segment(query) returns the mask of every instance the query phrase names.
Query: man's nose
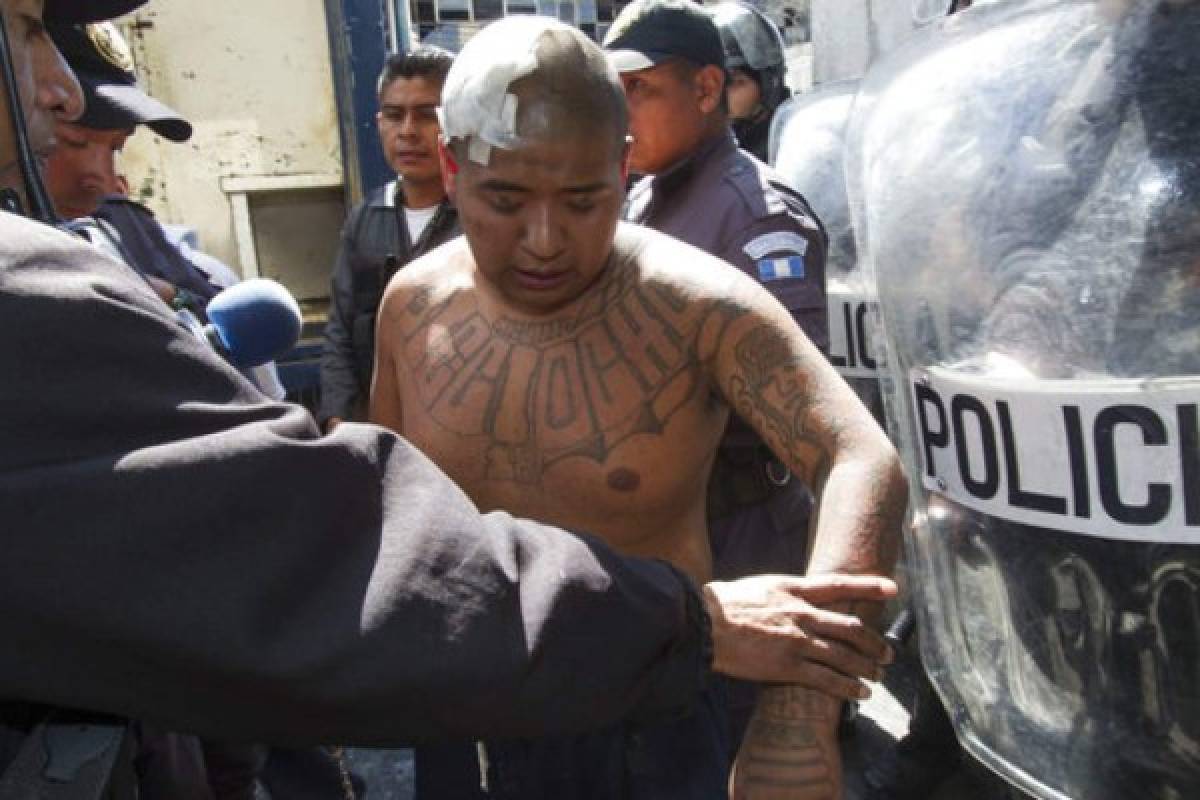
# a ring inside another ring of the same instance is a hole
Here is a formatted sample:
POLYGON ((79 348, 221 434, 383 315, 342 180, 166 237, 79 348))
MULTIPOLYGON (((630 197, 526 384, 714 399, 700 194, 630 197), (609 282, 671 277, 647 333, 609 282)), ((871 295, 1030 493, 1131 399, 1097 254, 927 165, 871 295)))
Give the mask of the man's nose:
POLYGON ((549 203, 539 203, 532 208, 526 225, 525 238, 525 247, 528 253, 539 260, 546 261, 552 260, 562 252, 565 236, 557 215, 549 203))
POLYGON ((59 119, 65 121, 74 121, 84 113, 85 105, 82 90, 74 74, 56 48, 47 45, 36 63, 37 96, 36 103, 43 109, 52 113, 59 119))
POLYGON ((116 176, 116 154, 104 146, 100 148, 95 148, 99 154, 94 164, 94 168, 101 180, 106 192, 110 192, 114 191, 117 183, 116 176))
POLYGON ((73 150, 75 154, 73 162, 80 183, 87 185, 108 186, 109 175, 115 175, 115 169, 109 156, 107 148, 88 143, 84 148, 73 150))
POLYGON ((415 136, 417 130, 416 115, 410 112, 406 112, 401 117, 399 121, 399 135, 409 137, 415 136))

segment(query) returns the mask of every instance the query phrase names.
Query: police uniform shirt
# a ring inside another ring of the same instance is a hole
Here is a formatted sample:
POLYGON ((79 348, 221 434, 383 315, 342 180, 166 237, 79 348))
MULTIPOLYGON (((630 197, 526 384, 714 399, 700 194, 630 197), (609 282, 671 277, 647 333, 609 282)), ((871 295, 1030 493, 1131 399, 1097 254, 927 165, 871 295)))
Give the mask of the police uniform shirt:
POLYGON ((739 149, 731 132, 705 143, 688 159, 664 173, 643 179, 632 189, 625 213, 625 219, 662 231, 733 264, 762 283, 789 310, 813 343, 825 351, 829 342, 824 277, 827 237, 817 218, 801 195, 787 185, 773 169, 739 149))

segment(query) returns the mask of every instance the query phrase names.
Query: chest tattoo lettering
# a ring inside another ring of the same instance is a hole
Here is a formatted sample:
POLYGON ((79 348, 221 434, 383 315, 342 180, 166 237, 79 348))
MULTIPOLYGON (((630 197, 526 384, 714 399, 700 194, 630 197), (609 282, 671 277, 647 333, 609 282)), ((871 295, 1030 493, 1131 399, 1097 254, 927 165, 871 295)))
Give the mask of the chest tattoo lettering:
MULTIPOLYGON (((673 288, 635 283, 624 271, 614 270, 571 318, 540 322, 486 318, 471 297, 461 292, 436 303, 419 296, 407 305, 402 332, 404 352, 416 398, 430 420, 448 434, 480 442, 484 448, 484 474, 487 479, 539 485, 546 470, 568 458, 583 457, 602 464, 616 447, 636 435, 657 435, 705 386, 696 342, 705 314, 673 288)), ((640 480, 634 472, 614 477, 618 490, 631 491, 640 480)))

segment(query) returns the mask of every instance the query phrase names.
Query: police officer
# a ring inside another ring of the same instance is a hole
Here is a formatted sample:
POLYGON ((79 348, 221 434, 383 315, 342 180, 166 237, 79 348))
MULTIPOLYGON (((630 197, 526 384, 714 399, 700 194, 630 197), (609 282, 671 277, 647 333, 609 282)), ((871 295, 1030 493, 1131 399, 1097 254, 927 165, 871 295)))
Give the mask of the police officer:
MULTIPOLYGON (((791 313, 814 343, 823 350, 828 346, 827 313, 824 286, 826 235, 807 203, 770 168, 738 148, 730 129, 725 94, 725 53, 711 15, 690 0, 637 0, 619 14, 603 43, 626 88, 632 137, 631 170, 647 176, 631 189, 625 219, 660 230, 722 258, 761 281, 791 313)), ((708 489, 708 513, 715 575, 726 577, 771 572, 803 573, 805 565, 806 531, 810 501, 806 489, 777 462, 744 422, 734 417, 720 447, 708 489)), ((754 700, 743 697, 733 717, 745 717, 754 700)))
MULTIPOLYGON (((240 280, 231 269, 213 257, 195 249, 174 231, 161 223, 149 208, 118 191, 117 154, 142 125, 170 142, 188 142, 194 129, 180 114, 141 90, 135 79, 132 55, 126 42, 112 22, 92 25, 50 25, 50 34, 79 81, 85 101, 84 114, 74 122, 58 121, 55 133, 62 146, 55 148, 46 161, 45 177, 48 191, 59 215, 71 222, 71 228, 139 272, 169 305, 190 311, 205 322, 208 303, 222 290, 240 280)), ((273 363, 246 369, 245 373, 266 395, 281 401, 286 394, 273 363)))
POLYGON ((379 80, 378 131, 386 160, 399 178, 374 190, 350 214, 344 226, 332 277, 331 304, 321 360, 321 403, 317 419, 327 430, 345 419, 363 418, 362 409, 369 392, 374 355, 375 318, 385 286, 397 269, 459 234, 458 216, 445 194, 437 151, 440 129, 436 115, 443 83, 453 61, 452 53, 426 44, 408 53, 389 56, 379 80))
POLYGON ((180 143, 190 140, 193 127, 175 111, 146 94, 136 85, 131 50, 111 22, 91 25, 49 25, 49 33, 79 82, 84 96, 84 112, 77 121, 56 121, 55 135, 60 144, 48 155, 44 176, 49 194, 59 215, 66 221, 80 221, 73 228, 144 275, 166 301, 203 317, 205 304, 221 290, 211 278, 189 262, 168 240, 150 210, 118 193, 117 156, 140 124, 167 140, 180 143))
MULTIPOLYGON (((186 330, 131 270, 60 231, 7 211, 0 213, 0 569, 0 765, 0 790, 32 794, 46 782, 99 781, 117 759, 121 737, 93 737, 87 747, 61 749, 63 728, 49 707, 73 707, 156 721, 175 729, 279 743, 343 742, 380 744, 437 736, 520 736, 606 724, 627 715, 646 717, 686 707, 711 668, 753 679, 801 682, 844 697, 857 692, 844 655, 861 651, 873 664, 885 657, 882 642, 847 616, 818 614, 810 604, 893 593, 891 582, 846 576, 817 580, 770 578, 708 585, 703 595, 665 564, 621 558, 597 543, 531 522, 479 513, 452 483, 406 442, 373 426, 349 425, 323 439, 303 409, 270 402, 186 330), (796 628, 781 642, 780 614, 796 628)), ((23 205, 51 217, 33 163, 53 147, 53 122, 78 118, 83 109, 79 87, 45 32, 39 0, 0 0, 0 112, 0 181, 5 209, 23 205)), ((91 23, 136 8, 143 0, 45 1, 46 22, 91 23)))
POLYGON ((713 7, 712 11, 725 51, 725 64, 728 71, 727 94, 732 125, 740 147, 764 162, 768 161, 768 141, 771 122, 776 110, 791 94, 785 82, 786 64, 783 37, 777 26, 764 14, 752 6, 739 0, 729 0, 713 7))

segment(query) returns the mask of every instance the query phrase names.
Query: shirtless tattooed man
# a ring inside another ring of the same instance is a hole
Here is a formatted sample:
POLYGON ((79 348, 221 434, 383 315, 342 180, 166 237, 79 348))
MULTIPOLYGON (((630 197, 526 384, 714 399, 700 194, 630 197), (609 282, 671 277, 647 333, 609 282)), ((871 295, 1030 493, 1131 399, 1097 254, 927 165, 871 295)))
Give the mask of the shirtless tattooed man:
MULTIPOLYGON (((597 535, 625 553, 665 559, 704 583, 712 568, 705 522, 705 484, 731 408, 752 424, 776 453, 819 497, 809 578, 797 578, 790 600, 836 610, 811 609, 806 686, 777 686, 764 692, 738 758, 732 785, 736 797, 835 797, 841 793, 836 730, 840 700, 861 695, 860 677, 877 677, 888 656, 881 639, 856 617, 875 613, 891 584, 864 576, 889 575, 906 497, 896 455, 868 413, 779 304, 754 281, 725 263, 666 236, 618 221, 625 186, 626 110, 620 82, 596 44, 568 26, 538 16, 500 20, 476 35, 459 56, 445 86, 442 112, 446 188, 458 208, 465 235, 413 263, 391 280, 381 308, 370 418, 400 431, 459 483, 482 510, 500 509, 597 535)), ((488 743, 469 764, 474 787, 486 783, 491 797, 712 798, 725 793, 730 755, 722 751, 721 704, 704 697, 692 717, 648 729, 622 728, 554 742, 488 743)), ((459 797, 428 774, 417 778, 432 797, 459 797)))

